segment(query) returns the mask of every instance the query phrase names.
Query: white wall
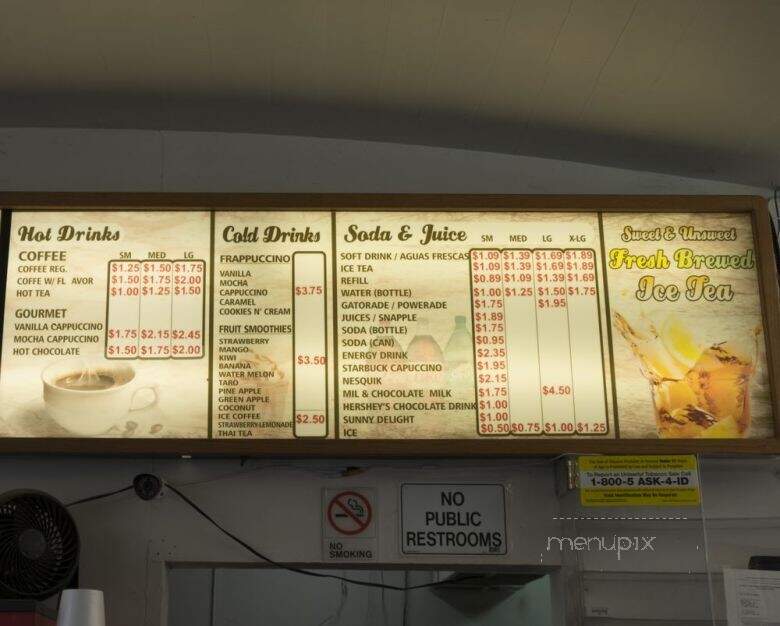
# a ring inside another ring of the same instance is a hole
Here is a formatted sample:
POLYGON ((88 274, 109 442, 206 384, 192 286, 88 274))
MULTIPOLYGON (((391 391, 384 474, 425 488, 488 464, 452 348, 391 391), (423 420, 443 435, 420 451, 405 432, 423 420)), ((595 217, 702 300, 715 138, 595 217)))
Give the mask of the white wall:
MULTIPOLYGON (((362 192, 755 194, 768 195, 768 190, 716 182, 541 159, 424 147, 313 138, 141 131, 86 131, 70 129, 0 129, 0 191, 362 192)), ((561 555, 544 551, 546 534, 560 531, 553 519, 564 511, 554 494, 552 467, 546 462, 385 461, 381 462, 250 462, 242 467, 238 460, 163 460, 8 457, 0 459, 0 492, 21 487, 41 488, 66 501, 124 485, 139 471, 157 471, 181 486, 224 524, 273 557, 287 562, 316 563, 320 560, 320 494, 323 486, 371 486, 380 496, 380 562, 393 564, 422 563, 452 568, 452 558, 402 558, 397 547, 398 485, 405 480, 502 482, 509 490, 510 553, 482 561, 493 565, 556 566, 561 555), (366 472, 344 479, 339 471, 349 464, 361 465, 366 472)), ((87 504, 74 510, 83 537, 82 584, 106 590, 110 626, 162 625, 165 613, 165 562, 239 563, 253 560, 242 549, 219 535, 170 494, 155 502, 144 503, 127 494, 106 501, 87 504)), ((677 539, 649 564, 638 562, 635 568, 664 572, 704 571, 703 544, 677 539)), ((729 470, 714 474, 714 490, 723 481, 722 506, 729 507, 746 486, 729 470)), ((621 596, 613 585, 607 596, 630 615, 641 616, 652 609, 627 592, 621 596)), ((606 560, 596 569, 619 570, 625 565, 606 560)), ((766 492, 754 491, 749 502, 761 502, 766 492)), ((700 522, 693 521, 694 537, 702 536, 700 522)), ((716 554, 729 554, 726 540, 716 554)), ((780 512, 773 509, 765 511, 774 521, 780 512)), ((738 546, 739 563, 748 550, 738 546)))

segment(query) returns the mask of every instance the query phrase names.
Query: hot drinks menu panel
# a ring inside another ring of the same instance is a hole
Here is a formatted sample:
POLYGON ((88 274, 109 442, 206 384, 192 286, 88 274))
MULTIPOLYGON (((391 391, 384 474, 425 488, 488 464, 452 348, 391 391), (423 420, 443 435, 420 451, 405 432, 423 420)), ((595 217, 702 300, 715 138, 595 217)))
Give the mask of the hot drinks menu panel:
POLYGON ((0 437, 154 437, 236 439, 331 438, 347 439, 773 437, 773 429, 752 228, 749 214, 645 214, 606 212, 417 212, 225 210, 173 211, 150 209, 145 211, 15 211, 11 214, 0 376, 0 437))

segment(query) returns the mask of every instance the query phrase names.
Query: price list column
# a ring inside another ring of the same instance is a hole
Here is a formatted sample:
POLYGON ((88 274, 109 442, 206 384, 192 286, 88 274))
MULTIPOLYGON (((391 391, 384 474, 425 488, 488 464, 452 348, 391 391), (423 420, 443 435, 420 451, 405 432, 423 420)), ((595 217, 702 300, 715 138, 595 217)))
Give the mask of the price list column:
POLYGON ((106 332, 105 357, 113 359, 136 359, 138 354, 139 316, 141 270, 141 262, 130 260, 115 260, 108 263, 107 319, 106 332))
POLYGON ((293 256, 293 310, 294 394, 293 398, 294 432, 297 437, 326 437, 328 433, 327 411, 328 407, 327 386, 327 344, 326 255, 321 252, 295 252, 293 256))
POLYGON ((571 360, 574 409, 578 434, 605 434, 607 430, 607 418, 604 388, 603 371, 599 364, 603 362, 601 342, 599 311, 595 254, 593 250, 587 249, 565 250, 566 290, 569 336, 571 347, 571 360))
POLYGON ((206 266, 204 260, 178 260, 173 263, 173 288, 171 308, 171 336, 170 347, 171 357, 175 359, 196 359, 203 356, 204 322, 204 308, 205 302, 204 293, 206 266))
POLYGON ((576 433, 572 384, 571 353, 569 338, 569 318, 567 306, 565 262, 563 250, 538 249, 533 251, 536 300, 536 312, 539 353, 539 362, 541 399, 545 433, 551 435, 576 433))
POLYGON ((532 251, 525 249, 502 251, 503 289, 506 323, 506 347, 509 382, 509 399, 511 430, 513 434, 532 435, 542 434, 542 410, 540 390, 539 351, 534 290, 534 261, 532 251))
POLYGON ((505 338, 505 317, 501 251, 491 249, 475 249, 470 251, 470 264, 472 288, 473 326, 474 333, 478 428, 479 435, 505 435, 510 433, 507 363, 507 350, 505 338))
POLYGON ((142 264, 142 279, 139 321, 140 330, 139 335, 139 358, 144 359, 158 359, 170 357, 171 317, 171 297, 172 263, 168 261, 144 260, 142 264))

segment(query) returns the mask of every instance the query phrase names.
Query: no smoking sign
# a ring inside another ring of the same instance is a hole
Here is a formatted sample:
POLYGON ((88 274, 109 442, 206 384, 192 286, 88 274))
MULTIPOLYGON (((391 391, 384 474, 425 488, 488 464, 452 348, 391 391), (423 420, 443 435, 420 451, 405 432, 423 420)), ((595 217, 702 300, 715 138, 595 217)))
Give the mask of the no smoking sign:
POLYGON ((375 561, 377 557, 377 537, 375 525, 376 513, 376 497, 373 489, 352 488, 348 489, 323 489, 323 559, 327 561, 351 562, 358 561, 375 561))
POLYGON ((363 494, 353 491, 344 491, 331 498, 327 511, 327 519, 331 526, 339 533, 349 536, 357 535, 366 531, 372 521, 372 508, 368 499, 363 494))

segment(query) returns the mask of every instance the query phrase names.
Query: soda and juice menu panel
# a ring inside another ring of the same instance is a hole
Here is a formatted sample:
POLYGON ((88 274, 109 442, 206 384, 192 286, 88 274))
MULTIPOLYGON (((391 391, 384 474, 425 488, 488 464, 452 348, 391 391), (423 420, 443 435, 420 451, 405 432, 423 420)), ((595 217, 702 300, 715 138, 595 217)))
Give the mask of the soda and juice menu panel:
POLYGON ((744 216, 646 215, 587 212, 507 212, 266 210, 150 211, 14 211, 11 218, 0 383, 0 437, 158 437, 232 439, 423 439, 548 437, 772 436, 751 226, 744 216), (728 339, 747 324, 754 332, 736 343, 728 339), (707 338, 697 338, 695 320, 707 320, 707 338), (619 342, 620 374, 611 365, 617 346, 619 342), (738 313, 726 322, 725 309, 738 313))
POLYGON ((609 436, 608 391, 603 290, 597 269, 600 260, 597 215, 480 213, 441 213, 429 214, 365 213, 337 214, 337 339, 340 373, 341 437, 430 438, 590 435, 609 436))

